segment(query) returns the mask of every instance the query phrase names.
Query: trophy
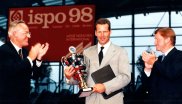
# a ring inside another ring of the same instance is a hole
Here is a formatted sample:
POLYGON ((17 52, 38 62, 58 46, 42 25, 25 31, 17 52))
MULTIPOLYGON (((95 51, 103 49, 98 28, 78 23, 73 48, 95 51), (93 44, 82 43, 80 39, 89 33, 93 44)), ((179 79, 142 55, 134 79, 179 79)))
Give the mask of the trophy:
POLYGON ((73 76, 74 80, 77 80, 78 82, 79 87, 80 89, 79 93, 79 97, 84 97, 89 96, 92 92, 93 87, 92 89, 92 87, 88 87, 86 81, 85 82, 86 76, 86 65, 84 63, 84 59, 82 54, 77 54, 76 52, 76 48, 74 46, 70 46, 69 49, 69 51, 72 55, 68 57, 63 56, 61 60, 61 61, 64 66, 68 66, 72 65, 74 68, 75 72, 73 76))

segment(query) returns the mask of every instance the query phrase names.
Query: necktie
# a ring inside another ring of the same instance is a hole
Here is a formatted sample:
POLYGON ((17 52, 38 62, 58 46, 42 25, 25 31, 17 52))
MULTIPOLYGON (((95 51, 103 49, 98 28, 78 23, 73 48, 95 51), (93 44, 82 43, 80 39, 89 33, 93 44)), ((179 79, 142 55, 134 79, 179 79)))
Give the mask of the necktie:
POLYGON ((165 54, 162 54, 161 62, 164 60, 165 56, 165 54))
POLYGON ((18 53, 21 59, 23 59, 22 49, 19 49, 18 53))
POLYGON ((103 57, 103 51, 104 47, 101 47, 101 49, 99 53, 99 64, 101 64, 103 57))

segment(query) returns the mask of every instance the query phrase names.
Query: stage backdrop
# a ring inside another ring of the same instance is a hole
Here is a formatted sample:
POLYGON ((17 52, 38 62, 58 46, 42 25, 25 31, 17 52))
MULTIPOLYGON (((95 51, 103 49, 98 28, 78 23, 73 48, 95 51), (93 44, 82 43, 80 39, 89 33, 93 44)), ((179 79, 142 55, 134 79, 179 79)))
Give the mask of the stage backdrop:
POLYGON ((92 45, 93 44, 94 32, 95 9, 95 5, 78 5, 76 6, 61 6, 41 7, 19 8, 10 8, 9 11, 9 17, 8 22, 10 23, 11 21, 18 20, 24 20, 27 24, 29 27, 31 34, 31 38, 29 41, 29 47, 37 42, 43 43, 47 42, 51 45, 46 56, 44 56, 44 60, 49 61, 60 61, 62 56, 70 56, 68 48, 71 46, 75 46, 77 50, 78 53, 82 53, 83 49, 88 47, 92 45))

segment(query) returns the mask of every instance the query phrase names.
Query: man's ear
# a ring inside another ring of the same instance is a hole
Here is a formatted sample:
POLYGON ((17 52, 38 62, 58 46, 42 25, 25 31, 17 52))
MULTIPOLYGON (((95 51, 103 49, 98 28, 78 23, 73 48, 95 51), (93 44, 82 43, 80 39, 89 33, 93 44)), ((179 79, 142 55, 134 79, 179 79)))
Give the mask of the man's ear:
POLYGON ((12 35, 13 37, 17 37, 17 33, 16 32, 18 31, 14 31, 13 33, 12 31, 12 35))
POLYGON ((97 38, 97 34, 95 30, 95 35, 97 38))
POLYGON ((165 43, 169 43, 171 41, 169 37, 168 37, 165 39, 165 43))
POLYGON ((13 32, 8 32, 8 37, 10 38, 11 36, 12 38, 15 33, 13 32))

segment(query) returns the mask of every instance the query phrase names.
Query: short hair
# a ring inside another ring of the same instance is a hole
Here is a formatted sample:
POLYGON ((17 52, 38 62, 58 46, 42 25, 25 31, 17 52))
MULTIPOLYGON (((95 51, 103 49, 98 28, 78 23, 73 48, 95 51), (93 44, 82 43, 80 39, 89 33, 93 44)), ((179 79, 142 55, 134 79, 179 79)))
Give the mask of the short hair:
POLYGON ((8 29, 8 35, 10 36, 14 30, 14 29, 18 24, 23 23, 25 24, 26 23, 22 20, 16 20, 12 22, 11 22, 8 29))
POLYGON ((176 44, 176 37, 175 33, 173 29, 168 27, 160 27, 156 29, 154 33, 155 34, 160 33, 162 37, 166 38, 169 37, 171 41, 173 46, 176 44))
POLYGON ((104 24, 108 24, 109 28, 110 31, 111 29, 111 24, 109 20, 105 18, 101 18, 97 20, 95 24, 95 29, 96 31, 96 26, 99 24, 103 25, 104 24))

